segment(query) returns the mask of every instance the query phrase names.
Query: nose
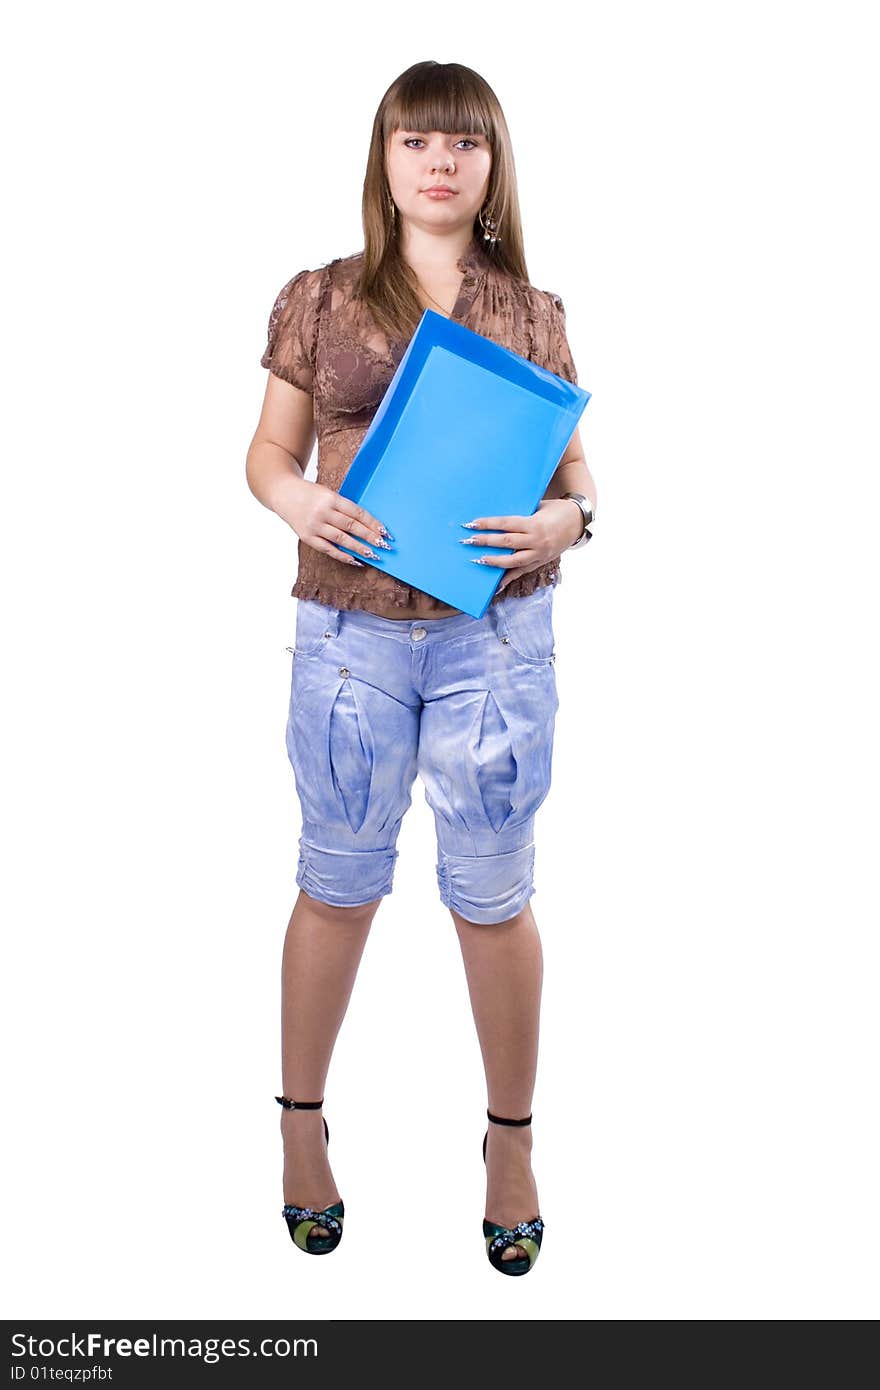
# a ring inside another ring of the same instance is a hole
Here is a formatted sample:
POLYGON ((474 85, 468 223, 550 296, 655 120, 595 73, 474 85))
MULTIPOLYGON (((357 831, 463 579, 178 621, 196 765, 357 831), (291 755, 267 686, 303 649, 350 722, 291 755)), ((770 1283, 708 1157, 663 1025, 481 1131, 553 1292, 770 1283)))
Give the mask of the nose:
POLYGON ((435 160, 432 165, 434 171, 442 170, 447 171, 453 166, 453 160, 447 149, 442 145, 439 152, 435 157, 435 160))

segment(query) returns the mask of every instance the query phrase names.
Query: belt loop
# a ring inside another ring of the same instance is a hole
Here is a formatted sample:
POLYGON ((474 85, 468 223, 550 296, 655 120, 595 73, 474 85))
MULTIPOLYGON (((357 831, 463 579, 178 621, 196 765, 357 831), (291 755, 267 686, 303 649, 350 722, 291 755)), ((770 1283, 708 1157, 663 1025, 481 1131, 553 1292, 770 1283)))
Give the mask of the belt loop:
POLYGON ((503 598, 493 602, 491 600, 485 616, 489 618, 494 632, 498 637, 502 638, 507 635, 507 626, 503 598))

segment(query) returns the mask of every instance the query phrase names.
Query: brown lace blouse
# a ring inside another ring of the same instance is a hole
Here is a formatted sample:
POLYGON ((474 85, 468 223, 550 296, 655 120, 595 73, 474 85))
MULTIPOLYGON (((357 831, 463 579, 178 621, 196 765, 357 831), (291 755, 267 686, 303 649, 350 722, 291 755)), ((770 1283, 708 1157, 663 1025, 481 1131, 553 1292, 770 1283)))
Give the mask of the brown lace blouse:
MULTIPOLYGON (((359 253, 312 270, 301 270, 280 289, 269 318, 268 342, 260 364, 313 397, 318 452, 317 481, 338 491, 408 343, 388 338, 378 328, 368 309, 351 295, 364 253, 359 253)), ((494 265, 475 238, 457 264, 464 277, 450 318, 577 384, 576 370, 566 337, 564 306, 559 295, 537 289, 510 276, 494 265)), ((295 598, 312 599, 341 609, 400 610, 401 615, 443 616, 460 611, 366 563, 360 570, 299 540, 299 570, 291 593, 295 598)), ((528 594, 540 586, 561 581, 559 557, 514 581, 492 599, 528 594)))

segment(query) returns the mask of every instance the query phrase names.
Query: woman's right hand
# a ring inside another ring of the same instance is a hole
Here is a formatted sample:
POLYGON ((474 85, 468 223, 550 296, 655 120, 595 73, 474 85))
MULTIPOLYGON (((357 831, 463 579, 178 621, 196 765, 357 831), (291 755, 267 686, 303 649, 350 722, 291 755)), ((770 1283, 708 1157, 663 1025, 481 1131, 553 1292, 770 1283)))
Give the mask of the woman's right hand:
POLYGON ((279 513, 304 542, 319 551, 347 563, 357 565, 361 563, 340 549, 340 544, 371 558, 378 558, 370 547, 375 544, 384 549, 392 549, 385 538, 391 536, 383 524, 365 509, 325 485, 303 479, 296 479, 296 484, 289 499, 279 513))

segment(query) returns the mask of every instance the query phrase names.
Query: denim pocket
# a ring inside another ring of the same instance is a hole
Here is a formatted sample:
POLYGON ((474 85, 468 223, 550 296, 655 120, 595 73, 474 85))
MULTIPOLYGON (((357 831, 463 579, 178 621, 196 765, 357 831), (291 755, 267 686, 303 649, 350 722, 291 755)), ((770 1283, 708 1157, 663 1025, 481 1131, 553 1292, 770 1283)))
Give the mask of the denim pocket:
POLYGON ((552 614, 553 586, 546 585, 523 597, 513 597, 500 602, 498 616, 502 642, 509 646, 520 661, 539 666, 551 665, 555 660, 555 638, 552 614))
POLYGON ((333 635, 332 619, 337 610, 313 600, 301 600, 297 601, 296 630, 293 649, 288 648, 295 656, 308 657, 318 654, 333 635))

